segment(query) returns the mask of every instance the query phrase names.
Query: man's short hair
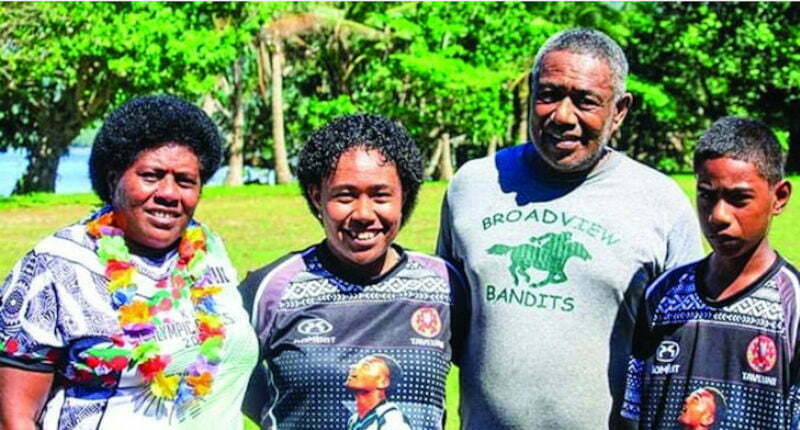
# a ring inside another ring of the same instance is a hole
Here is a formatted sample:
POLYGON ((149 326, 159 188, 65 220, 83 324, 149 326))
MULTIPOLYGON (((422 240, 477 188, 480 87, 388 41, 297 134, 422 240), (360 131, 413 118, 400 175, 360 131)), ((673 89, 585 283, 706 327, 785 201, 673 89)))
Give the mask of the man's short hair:
POLYGON ((714 429, 719 429, 723 428, 722 424, 727 413, 727 404, 726 400, 724 396, 720 391, 715 388, 711 387, 706 387, 702 389, 704 390, 712 395, 714 401, 715 407, 715 413, 714 422, 711 428, 714 429))
POLYGON ((383 354, 373 354, 371 357, 375 359, 380 359, 386 365, 389 372, 390 384, 386 391, 387 396, 392 395, 401 383, 403 378, 403 371, 401 366, 390 356, 383 354))
POLYGON ((590 56, 607 62, 612 74, 612 83, 615 100, 620 98, 625 92, 626 82, 629 66, 624 52, 616 42, 604 33, 594 29, 584 28, 573 28, 554 34, 542 45, 536 55, 530 79, 531 89, 538 80, 542 61, 545 55, 552 52, 563 51, 590 56))
POLYGON ((775 184, 784 178, 784 158, 779 144, 775 136, 768 126, 757 120, 731 116, 722 118, 713 123, 710 127, 700 138, 695 148, 693 165, 695 173, 706 160, 723 157, 727 157, 753 164, 756 169, 770 184, 775 184))

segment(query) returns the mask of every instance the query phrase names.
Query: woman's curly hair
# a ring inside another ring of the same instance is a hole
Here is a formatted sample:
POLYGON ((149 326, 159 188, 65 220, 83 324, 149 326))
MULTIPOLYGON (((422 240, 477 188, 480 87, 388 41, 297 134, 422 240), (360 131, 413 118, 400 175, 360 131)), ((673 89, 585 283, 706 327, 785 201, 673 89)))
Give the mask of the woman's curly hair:
POLYGON ((362 147, 378 150, 385 159, 396 167, 402 187, 402 224, 408 220, 416 203, 418 193, 423 177, 423 160, 420 152, 413 140, 402 126, 380 116, 365 114, 357 114, 337 118, 311 135, 301 152, 297 169, 297 175, 304 195, 311 211, 319 217, 318 211, 313 204, 311 196, 312 187, 319 187, 334 171, 342 154, 354 147, 362 147))
POLYGON ((136 98, 125 103, 110 114, 103 124, 94 141, 89 161, 89 169, 92 186, 96 194, 106 203, 110 203, 113 193, 110 187, 109 178, 111 173, 118 179, 128 167, 132 165, 142 150, 173 142, 185 145, 198 157, 202 182, 205 183, 218 169, 222 155, 222 142, 216 125, 203 111, 194 105, 174 96, 160 95, 136 98))

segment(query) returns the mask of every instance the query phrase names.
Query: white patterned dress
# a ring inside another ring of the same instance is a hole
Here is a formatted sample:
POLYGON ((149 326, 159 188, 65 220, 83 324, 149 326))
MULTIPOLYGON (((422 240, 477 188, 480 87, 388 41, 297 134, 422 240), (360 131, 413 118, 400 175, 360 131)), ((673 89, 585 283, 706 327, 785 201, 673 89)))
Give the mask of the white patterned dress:
MULTIPOLYGON (((184 408, 176 407, 172 401, 162 401, 152 395, 147 385, 134 370, 95 369, 94 377, 85 371, 89 358, 87 349, 110 346, 119 330, 118 313, 111 306, 104 266, 97 257, 95 240, 87 232, 84 223, 64 228, 44 239, 18 262, 0 289, 0 364, 33 371, 55 373, 54 383, 39 423, 44 430, 73 430, 139 428, 147 430, 205 428, 237 429, 243 427, 243 417, 239 408, 257 356, 257 343, 236 289, 237 277, 221 240, 213 234, 207 238, 209 268, 207 275, 214 284, 223 286, 223 291, 216 298, 226 332, 221 361, 210 394, 184 408)), ((183 299, 180 305, 159 315, 164 322, 152 335, 164 353, 171 355, 172 360, 165 370, 166 375, 182 373, 197 358, 197 327, 191 302, 183 299)), ((156 282, 169 275, 178 258, 176 250, 152 260, 134 255, 132 260, 138 272, 134 279, 138 287, 138 295, 149 298, 156 292, 156 282)))

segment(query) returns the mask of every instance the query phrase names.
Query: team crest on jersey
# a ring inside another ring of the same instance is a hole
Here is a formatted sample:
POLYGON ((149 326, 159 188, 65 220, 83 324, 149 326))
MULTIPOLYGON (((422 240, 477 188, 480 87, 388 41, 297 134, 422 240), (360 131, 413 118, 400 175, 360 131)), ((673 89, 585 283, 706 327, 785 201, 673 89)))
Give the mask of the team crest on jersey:
POLYGON ((530 237, 527 243, 516 245, 495 244, 486 251, 491 255, 509 255, 511 262, 508 268, 516 286, 520 284, 520 275, 530 287, 536 288, 551 284, 563 283, 568 280, 564 270, 567 263, 573 256, 585 261, 592 257, 582 243, 572 240, 572 232, 566 231, 559 233, 550 232, 538 237, 534 236, 530 237), (536 269, 547 273, 543 280, 534 281, 528 272, 530 269, 536 269))
POLYGON ((432 338, 438 335, 441 331, 442 323, 438 311, 432 307, 421 307, 414 312, 411 318, 411 325, 415 332, 421 336, 428 338, 432 338))
POLYGON ((766 373, 773 369, 777 360, 777 349, 774 340, 768 336, 764 335, 758 335, 748 344, 746 355, 748 364, 752 370, 758 373, 766 373))

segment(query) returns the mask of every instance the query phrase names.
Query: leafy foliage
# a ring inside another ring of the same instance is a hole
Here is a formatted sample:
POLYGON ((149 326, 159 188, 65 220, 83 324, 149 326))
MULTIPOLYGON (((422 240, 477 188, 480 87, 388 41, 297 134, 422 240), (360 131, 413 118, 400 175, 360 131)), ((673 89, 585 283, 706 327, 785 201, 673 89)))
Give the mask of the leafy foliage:
POLYGON ((622 44, 632 66, 627 89, 634 94, 634 106, 613 145, 644 162, 667 171, 686 170, 693 142, 710 122, 723 115, 747 115, 767 121, 790 150, 790 167, 800 168, 800 6, 793 3, 440 3, 352 3, 214 3, 185 4, 145 3, 4 3, 0 8, 0 87, 0 148, 21 147, 29 149, 30 170, 17 186, 17 191, 52 190, 58 156, 81 131, 91 127, 113 107, 135 95, 164 91, 198 101, 216 100, 215 117, 227 135, 241 134, 245 163, 274 167, 276 137, 273 122, 269 63, 259 67, 259 38, 266 33, 280 41, 282 88, 280 94, 289 163, 309 134, 335 116, 362 111, 387 115, 405 124, 432 161, 444 143, 455 146, 451 161, 461 161, 526 138, 528 75, 536 50, 552 33, 574 26, 596 27, 622 44), (237 124, 234 107, 242 105, 244 120, 237 124))

